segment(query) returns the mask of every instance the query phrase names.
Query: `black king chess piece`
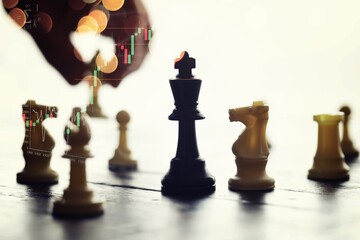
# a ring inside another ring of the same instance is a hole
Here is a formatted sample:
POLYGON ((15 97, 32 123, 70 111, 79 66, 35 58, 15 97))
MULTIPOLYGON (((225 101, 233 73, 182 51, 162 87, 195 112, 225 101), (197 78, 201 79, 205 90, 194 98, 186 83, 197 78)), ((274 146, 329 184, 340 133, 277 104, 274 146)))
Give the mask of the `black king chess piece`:
POLYGON ((195 128, 195 120, 200 120, 205 118, 197 109, 199 93, 202 81, 193 77, 191 68, 195 68, 195 59, 189 57, 188 53, 183 51, 180 58, 175 60, 175 69, 179 69, 179 73, 175 79, 170 80, 171 87, 175 102, 175 109, 169 117, 169 120, 179 121, 179 132, 176 156, 171 160, 170 169, 162 180, 162 193, 166 195, 199 195, 209 194, 215 191, 215 178, 206 170, 205 161, 200 158, 197 144, 195 128))

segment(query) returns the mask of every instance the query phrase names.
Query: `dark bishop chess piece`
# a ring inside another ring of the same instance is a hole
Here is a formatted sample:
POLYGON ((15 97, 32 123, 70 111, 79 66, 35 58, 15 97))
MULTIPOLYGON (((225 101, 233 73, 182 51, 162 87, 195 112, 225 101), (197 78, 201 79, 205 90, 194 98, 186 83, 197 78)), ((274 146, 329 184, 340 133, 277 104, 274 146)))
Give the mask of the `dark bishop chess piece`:
POLYGON ((50 168, 50 161, 55 143, 53 139, 42 124, 45 119, 57 117, 57 107, 53 106, 38 105, 34 100, 29 100, 22 106, 23 110, 23 119, 25 127, 25 136, 22 148, 23 154, 25 161, 25 166, 23 170, 17 174, 17 182, 27 184, 43 183, 50 184, 58 183, 58 174, 50 168))
POLYGON ((205 161, 200 158, 197 144, 195 128, 195 120, 200 120, 206 118, 197 110, 199 92, 201 84, 201 80, 193 77, 190 69, 195 68, 195 59, 189 57, 188 53, 183 51, 180 58, 175 60, 175 68, 180 70, 176 79, 170 80, 171 87, 175 102, 175 109, 169 117, 169 120, 179 121, 179 132, 176 156, 171 160, 170 169, 164 177, 162 181, 162 193, 166 195, 199 195, 212 193, 215 189, 215 178, 206 170, 205 161))
POLYGON ((343 134, 341 142, 341 148, 344 154, 346 159, 350 159, 355 158, 359 156, 359 152, 358 151, 353 145, 353 143, 349 135, 348 127, 348 123, 350 118, 351 111, 349 107, 348 106, 344 106, 339 110, 344 113, 343 130, 343 134))
POLYGON ((86 178, 86 169, 85 160, 92 156, 90 152, 86 147, 91 139, 91 132, 85 118, 86 114, 79 108, 74 108, 71 116, 69 125, 65 129, 64 137, 70 147, 63 156, 65 158, 69 158, 71 162, 70 169, 70 183, 67 189, 65 189, 62 199, 58 200, 54 203, 53 213, 55 216, 70 217, 87 217, 99 215, 103 213, 103 209, 102 202, 94 200, 93 191, 88 188, 86 178))

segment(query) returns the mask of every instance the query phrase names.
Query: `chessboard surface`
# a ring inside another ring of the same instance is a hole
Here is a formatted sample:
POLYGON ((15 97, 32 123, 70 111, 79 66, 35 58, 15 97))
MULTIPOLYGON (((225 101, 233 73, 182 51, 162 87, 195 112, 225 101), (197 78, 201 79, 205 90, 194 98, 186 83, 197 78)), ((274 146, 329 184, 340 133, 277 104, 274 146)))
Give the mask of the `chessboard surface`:
MULTIPOLYGON (((228 190, 227 181, 235 172, 235 165, 232 158, 214 156, 205 153, 208 163, 208 168, 217 180, 215 193, 199 199, 177 199, 163 196, 160 191, 160 181, 165 172, 154 171, 152 167, 162 162, 157 159, 146 159, 146 153, 134 154, 139 157, 139 171, 127 174, 115 174, 107 169, 107 163, 112 154, 111 146, 107 146, 102 139, 108 134, 108 139, 116 134, 116 126, 106 127, 108 120, 92 120, 93 137, 90 149, 103 149, 94 158, 87 161, 89 187, 94 190, 95 195, 105 201, 105 214, 97 218, 78 220, 55 218, 51 215, 54 200, 60 197, 68 182, 69 160, 61 159, 59 155, 53 154, 52 165, 60 176, 59 184, 48 187, 44 186, 27 186, 16 183, 16 172, 20 171, 23 165, 20 147, 8 144, 7 150, 2 152, 0 177, 1 181, 0 188, 1 235, 3 239, 141 239, 150 237, 160 239, 261 239, 289 238, 298 239, 317 237, 315 239, 356 239, 359 232, 358 228, 360 216, 358 209, 358 200, 360 196, 360 165, 357 159, 351 163, 351 176, 349 181, 321 183, 306 179, 310 159, 303 159, 307 154, 295 154, 295 149, 280 150, 276 145, 272 145, 267 172, 276 180, 275 190, 271 192, 233 192, 228 190)), ((140 145, 131 150, 141 150, 140 145)), ((171 159, 171 155, 162 161, 171 159)), ((132 146, 137 142, 132 139, 132 146)), ((199 150, 207 152, 207 148, 199 150)), ((55 139, 60 142, 64 139, 55 139)))

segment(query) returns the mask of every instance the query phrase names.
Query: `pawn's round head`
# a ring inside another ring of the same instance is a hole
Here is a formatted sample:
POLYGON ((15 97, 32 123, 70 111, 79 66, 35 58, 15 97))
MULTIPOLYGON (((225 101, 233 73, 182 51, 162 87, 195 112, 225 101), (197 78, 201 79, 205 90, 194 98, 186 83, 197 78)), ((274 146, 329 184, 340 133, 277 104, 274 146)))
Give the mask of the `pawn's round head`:
POLYGON ((119 124, 127 124, 130 120, 130 114, 129 116, 128 112, 125 111, 121 111, 117 114, 116 119, 117 120, 119 124))
POLYGON ((345 116, 349 116, 351 113, 351 111, 349 107, 348 106, 344 106, 340 108, 340 111, 345 113, 344 114, 345 116))

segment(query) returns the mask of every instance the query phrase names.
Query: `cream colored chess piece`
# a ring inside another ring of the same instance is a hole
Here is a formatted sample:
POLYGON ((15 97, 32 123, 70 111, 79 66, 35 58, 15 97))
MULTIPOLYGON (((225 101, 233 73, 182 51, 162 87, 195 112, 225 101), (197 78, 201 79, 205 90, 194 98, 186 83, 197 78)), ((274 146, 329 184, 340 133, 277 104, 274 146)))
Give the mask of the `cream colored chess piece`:
POLYGON ((348 124, 350 117, 351 111, 349 107, 348 106, 344 106, 339 110, 344 113, 343 130, 343 134, 341 142, 341 148, 344 154, 346 159, 349 159, 358 157, 359 153, 357 149, 353 146, 353 143, 351 139, 350 138, 348 130, 348 124))
POLYGON ((38 105, 34 100, 29 100, 22 106, 23 110, 23 117, 25 128, 25 136, 22 148, 23 154, 25 161, 25 166, 23 170, 17 174, 17 182, 27 184, 35 184, 39 183, 44 184, 53 184, 58 182, 58 174, 50 168, 50 161, 52 154, 52 149, 54 148, 55 144, 54 140, 42 124, 47 118, 57 118, 57 107, 53 106, 38 105))
POLYGON ((116 118, 119 124, 120 136, 118 148, 115 151, 115 153, 113 157, 109 162, 109 169, 112 170, 133 170, 137 169, 137 161, 132 159, 131 156, 131 152, 128 147, 127 144, 127 125, 130 120, 130 115, 125 111, 121 111, 117 114, 116 118))
POLYGON ((266 139, 266 126, 268 119, 268 113, 269 107, 261 101, 253 102, 252 106, 233 109, 229 109, 229 117, 230 121, 239 121, 245 124, 246 128, 238 138, 231 148, 236 157, 237 173, 235 176, 229 179, 229 188, 232 190, 270 190, 274 188, 274 179, 268 176, 265 169, 268 159, 269 151, 266 139))
POLYGON ((65 128, 64 136, 70 148, 63 156, 65 158, 69 158, 71 162, 70 171, 70 183, 67 189, 64 190, 64 194, 62 198, 54 203, 53 213, 55 216, 74 217, 86 217, 99 215, 103 213, 103 209, 102 202, 94 200, 93 191, 88 188, 86 180, 86 167, 85 162, 86 158, 92 157, 91 153, 86 147, 91 137, 90 129, 86 121, 85 116, 86 114, 82 112, 80 108, 74 108, 73 111, 70 125, 65 128))
POLYGON ((308 178, 315 180, 345 180, 349 179, 349 167, 346 165, 340 144, 339 131, 339 122, 343 120, 344 118, 343 114, 339 114, 335 115, 325 114, 318 115, 314 115, 313 119, 317 122, 319 126, 318 131, 318 142, 317 149, 312 168, 308 171, 308 178))

